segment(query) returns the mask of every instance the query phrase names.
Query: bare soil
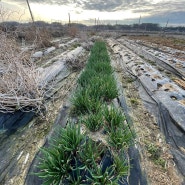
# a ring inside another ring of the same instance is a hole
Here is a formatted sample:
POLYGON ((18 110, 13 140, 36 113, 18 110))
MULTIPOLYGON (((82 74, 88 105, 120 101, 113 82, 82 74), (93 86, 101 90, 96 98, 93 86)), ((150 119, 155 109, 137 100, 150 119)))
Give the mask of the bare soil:
POLYGON ((131 36, 128 38, 135 40, 140 40, 148 42, 158 44, 156 45, 170 47, 176 49, 185 51, 185 39, 181 38, 170 37, 160 36, 131 36))

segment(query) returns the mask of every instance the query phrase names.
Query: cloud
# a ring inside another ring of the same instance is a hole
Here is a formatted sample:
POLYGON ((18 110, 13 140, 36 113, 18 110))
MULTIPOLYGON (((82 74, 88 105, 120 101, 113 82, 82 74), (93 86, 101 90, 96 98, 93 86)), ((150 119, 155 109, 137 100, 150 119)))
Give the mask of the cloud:
MULTIPOLYGON (((56 5, 61 5, 59 6, 65 5, 69 5, 73 4, 74 5, 78 8, 82 8, 85 10, 91 10, 106 11, 127 10, 133 10, 133 12, 139 12, 148 11, 148 13, 154 13, 160 11, 182 11, 184 10, 185 0, 98 0, 94 1, 90 0, 29 0, 30 4, 33 3, 45 4, 56 5)), ((9 0, 2 0, 2 2, 8 2, 26 4, 26 0, 15 0, 17 1, 9 0)))
POLYGON ((122 6, 123 1, 121 0, 111 1, 113 0, 97 0, 95 1, 83 1, 82 7, 84 8, 82 9, 91 10, 107 11, 113 11, 117 8, 121 6, 122 6))
MULTIPOLYGON (((102 12, 102 11, 107 12, 122 11, 126 11, 130 10, 134 13, 146 14, 151 15, 155 15, 160 14, 164 12, 173 12, 184 11, 185 13, 184 5, 185 7, 185 0, 134 0, 98 0, 94 1, 90 0, 30 0, 30 3, 38 3, 56 5, 61 5, 59 6, 66 5, 75 5, 76 8, 81 8, 84 10, 94 10, 102 12)), ((21 2, 25 2, 25 0, 17 0, 21 2)))
POLYGON ((151 15, 155 15, 159 13, 159 14, 163 12, 168 12, 168 13, 172 12, 183 11, 185 12, 184 6, 185 2, 185 0, 181 0, 180 2, 175 0, 171 1, 165 1, 165 0, 160 2, 153 4, 155 3, 149 3, 149 2, 142 5, 143 6, 133 7, 133 12, 136 13, 142 13, 143 11, 147 12, 146 11, 151 15))
MULTIPOLYGON (((38 6, 40 7, 44 6, 53 7, 59 6, 58 11, 61 7, 61 11, 66 10, 75 13, 77 16, 81 14, 85 15, 89 14, 85 18, 89 17, 93 18, 98 16, 102 21, 106 16, 106 20, 110 19, 116 19, 116 12, 117 14, 117 19, 120 20, 125 17, 130 18, 126 16, 128 15, 131 19, 135 17, 139 17, 141 15, 143 20, 159 21, 159 24, 163 19, 163 18, 167 17, 174 22, 175 21, 180 22, 185 24, 185 20, 184 16, 185 10, 185 0, 94 0, 96 1, 88 0, 29 0, 31 6, 34 7, 38 6), (127 15, 123 13, 127 12, 127 15), (71 7, 67 9, 66 7, 71 7), (125 15, 123 16, 123 17, 121 15, 125 15)), ((20 6, 24 6, 24 8, 27 8, 26 0, 1 0, 1 2, 7 2, 10 4, 16 4, 20 6)))

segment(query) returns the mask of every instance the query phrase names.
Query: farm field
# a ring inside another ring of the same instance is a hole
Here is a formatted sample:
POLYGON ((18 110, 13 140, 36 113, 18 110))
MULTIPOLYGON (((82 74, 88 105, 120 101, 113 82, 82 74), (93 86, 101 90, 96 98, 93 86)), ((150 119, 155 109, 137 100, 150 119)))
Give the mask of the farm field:
MULTIPOLYGON (((185 66, 185 38, 169 38, 157 36, 124 36, 117 34, 104 34, 98 33, 93 36, 84 32, 74 38, 69 36, 61 37, 52 41, 53 46, 34 50, 30 49, 30 45, 24 45, 22 49, 28 49, 30 56, 38 75, 37 83, 43 94, 42 105, 39 100, 39 109, 37 113, 24 108, 25 100, 20 99, 19 107, 10 105, 8 97, 1 102, 0 125, 0 185, 40 185, 44 180, 38 176, 47 176, 47 172, 38 167, 41 158, 46 159, 53 156, 46 148, 51 148, 53 137, 57 140, 56 131, 62 129, 61 133, 65 135, 70 129, 83 138, 77 145, 77 150, 72 153, 80 158, 80 162, 75 159, 69 159, 75 163, 72 167, 72 180, 65 177, 63 181, 49 182, 55 184, 94 184, 96 179, 98 184, 128 184, 177 185, 185 183, 185 66), (98 145, 103 151, 92 166, 82 165, 82 153, 88 152, 88 144, 92 148, 98 145), (119 124, 112 128, 113 120, 110 125, 106 114, 111 115, 111 110, 116 114, 121 115, 119 124), (45 147, 46 155, 40 151, 40 147, 45 147), (115 139, 120 133, 120 137, 116 143, 115 139), (87 174, 93 166, 92 174, 87 174), (94 67, 99 73, 92 72, 94 67), (101 174, 96 174, 95 170, 99 170, 101 174), (81 149, 86 146, 87 152, 81 149), (87 175, 89 180, 83 179, 87 175), (82 175, 82 179, 76 178, 82 175), (85 73, 89 70, 90 75, 85 73), (119 163, 120 171, 117 170, 119 163), (95 178, 99 175, 104 177, 95 178), (45 173, 38 174, 41 171, 45 173), (99 47, 97 43, 101 43, 99 47), (94 102, 90 102, 93 98, 94 102)), ((0 71, 2 75, 5 68, 1 65, 0 71)), ((5 92, 0 90, 1 95, 5 92)))

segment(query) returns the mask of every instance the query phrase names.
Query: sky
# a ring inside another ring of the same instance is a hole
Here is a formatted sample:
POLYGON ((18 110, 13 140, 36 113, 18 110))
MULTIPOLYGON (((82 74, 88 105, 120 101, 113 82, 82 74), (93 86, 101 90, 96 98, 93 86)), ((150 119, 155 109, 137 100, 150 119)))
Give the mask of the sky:
MULTIPOLYGON (((71 22, 75 22, 89 24, 95 24, 95 19, 105 24, 126 24, 139 23, 139 19, 141 23, 158 23, 163 26, 168 22, 168 25, 175 26, 185 26, 185 0, 93 0, 95 1, 89 0, 29 0, 30 4, 35 20, 51 22, 60 22, 64 23, 68 21, 68 15, 70 12, 71 22)), ((6 20, 23 21, 31 21, 26 0, 0 0, 0 19, 6 20)))

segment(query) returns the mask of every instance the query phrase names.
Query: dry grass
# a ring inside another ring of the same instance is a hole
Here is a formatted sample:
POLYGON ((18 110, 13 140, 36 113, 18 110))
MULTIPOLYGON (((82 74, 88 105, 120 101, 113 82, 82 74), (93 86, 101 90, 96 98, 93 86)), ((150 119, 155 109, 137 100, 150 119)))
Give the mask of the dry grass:
POLYGON ((73 58, 68 57, 66 60, 66 63, 69 69, 73 71, 79 71, 83 69, 85 65, 86 60, 84 59, 75 57, 73 58))
MULTIPOLYGON (((28 42, 33 43, 35 47, 35 49, 38 49, 52 46, 53 44, 50 42, 51 38, 51 34, 48 29, 47 29, 44 27, 37 27, 33 25, 28 26, 30 27, 20 29, 18 32, 19 32, 23 35, 20 36, 24 37, 25 41, 28 42)), ((19 36, 19 33, 18 34, 19 36)))
POLYGON ((68 28, 68 32, 69 36, 74 37, 76 37, 78 35, 79 31, 77 27, 73 26, 72 26, 68 28))
POLYGON ((184 80, 179 79, 175 78, 177 79, 174 79, 174 82, 178 85, 185 90, 185 80, 183 79, 184 80))
MULTIPOLYGON (((22 27, 20 26, 14 30, 7 32, 6 25, 0 29, 0 78, 1 76, 0 85, 0 112, 13 112, 17 110, 31 111, 35 110, 39 111, 43 107, 44 87, 40 88, 39 86, 40 80, 40 75, 36 68, 35 64, 31 60, 31 53, 23 51, 19 47, 16 42, 16 39, 25 39, 26 42, 33 44, 35 49, 46 47, 50 47, 52 45, 50 41, 51 35, 49 31, 44 27, 37 27, 30 23, 29 27, 22 27)), ((8 20, 9 17, 14 15, 15 12, 9 11, 4 8, 5 7, 0 6, 0 19, 2 22, 8 20)))
POLYGON ((26 107, 30 107, 40 109, 42 105, 43 99, 43 95, 44 91, 41 89, 39 89, 39 74, 36 70, 35 65, 30 61, 26 61, 25 58, 28 57, 26 53, 20 50, 16 43, 14 39, 8 37, 5 33, 1 32, 0 35, 0 74, 1 78, 0 85, 0 112, 13 112, 16 110, 23 109, 26 107))
POLYGON ((160 36, 131 36, 128 38, 136 40, 142 40, 150 43, 157 44, 159 46, 163 46, 170 47, 176 49, 185 51, 185 46, 184 48, 185 43, 185 39, 183 38, 168 37, 160 36))

